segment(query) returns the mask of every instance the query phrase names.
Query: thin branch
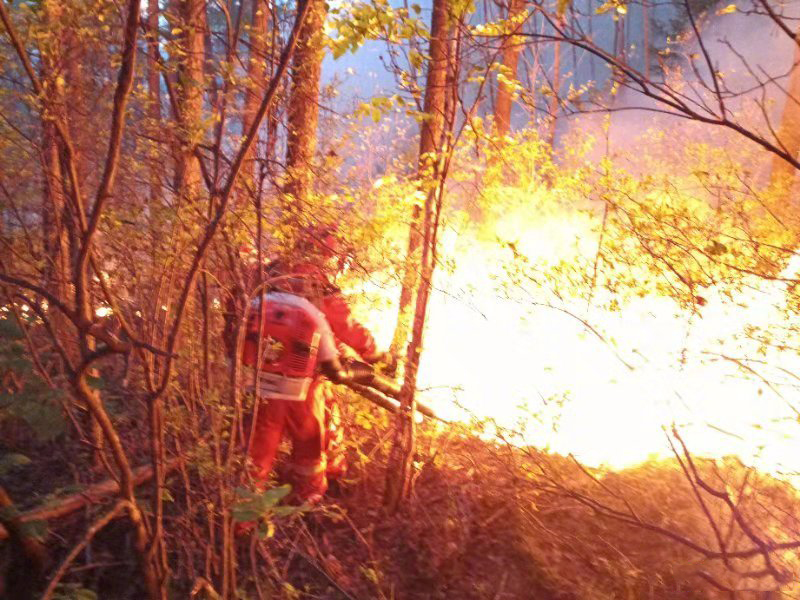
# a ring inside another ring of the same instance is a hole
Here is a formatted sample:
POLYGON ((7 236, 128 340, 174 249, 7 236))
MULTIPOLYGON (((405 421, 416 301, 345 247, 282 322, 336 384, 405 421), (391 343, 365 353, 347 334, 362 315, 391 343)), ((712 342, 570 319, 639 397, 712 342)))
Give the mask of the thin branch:
POLYGON ((167 351, 169 352, 163 372, 161 384, 150 396, 154 398, 164 392, 169 382, 172 364, 172 356, 188 300, 194 288, 197 274, 206 252, 225 214, 230 197, 244 161, 256 137, 257 132, 265 115, 273 100, 282 79, 288 68, 289 62, 296 46, 299 32, 309 10, 310 3, 306 2, 298 13, 288 42, 282 53, 278 68, 272 79, 259 108, 233 163, 225 185, 219 196, 219 200, 214 217, 207 225, 204 235, 197 248, 182 291, 177 303, 176 316, 168 335, 167 351))
POLYGON ((127 501, 121 500, 116 503, 113 509, 92 523, 81 540, 70 552, 62 562, 49 582, 47 587, 42 595, 42 600, 50 600, 55 592, 55 590, 61 580, 65 575, 69 567, 78 555, 88 544, 96 534, 124 511, 130 509, 130 505, 127 501))

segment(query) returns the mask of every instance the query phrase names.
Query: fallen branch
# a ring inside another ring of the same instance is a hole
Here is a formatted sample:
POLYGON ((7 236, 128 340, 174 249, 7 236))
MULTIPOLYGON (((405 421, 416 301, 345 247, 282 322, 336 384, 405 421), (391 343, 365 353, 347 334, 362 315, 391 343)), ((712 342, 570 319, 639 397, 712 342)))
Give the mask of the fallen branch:
MULTIPOLYGON (((19 520, 22 524, 34 521, 46 521, 59 518, 73 513, 87 505, 99 503, 109 496, 119 493, 120 489, 119 482, 111 479, 89 486, 84 490, 68 496, 47 505, 33 509, 20 515, 19 520)), ((132 470, 132 481, 134 486, 138 486, 150 480, 154 474, 151 466, 144 466, 132 470)), ((0 541, 7 539, 9 536, 7 530, 0 525, 0 541)), ((165 467, 167 472, 177 467, 178 461, 174 460, 165 467)))

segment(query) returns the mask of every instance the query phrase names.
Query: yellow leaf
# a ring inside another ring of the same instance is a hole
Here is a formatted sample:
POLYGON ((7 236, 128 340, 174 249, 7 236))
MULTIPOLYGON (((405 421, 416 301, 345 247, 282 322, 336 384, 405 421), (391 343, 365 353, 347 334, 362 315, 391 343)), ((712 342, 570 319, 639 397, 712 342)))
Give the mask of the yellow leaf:
POLYGON ((737 11, 737 5, 733 3, 722 8, 717 11, 717 15, 731 14, 737 11))
POLYGON ((599 15, 607 12, 614 6, 613 2, 609 1, 605 1, 601 6, 596 9, 595 13, 599 15))

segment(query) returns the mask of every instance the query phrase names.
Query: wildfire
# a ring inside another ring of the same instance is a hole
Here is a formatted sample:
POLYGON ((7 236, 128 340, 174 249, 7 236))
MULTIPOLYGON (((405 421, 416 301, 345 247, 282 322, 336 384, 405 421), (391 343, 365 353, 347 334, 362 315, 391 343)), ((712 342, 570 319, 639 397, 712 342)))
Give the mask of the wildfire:
MULTIPOLYGON (((628 301, 619 311, 603 310, 562 294, 559 302, 535 285, 509 285, 509 276, 501 266, 513 254, 507 245, 479 241, 475 235, 451 236, 443 239, 443 252, 457 267, 453 272, 439 271, 431 301, 420 375, 421 397, 445 416, 466 420, 472 416, 494 419, 498 424, 521 433, 526 443, 563 454, 571 453, 588 465, 619 469, 671 454, 666 434, 674 424, 695 454, 711 457, 739 456, 744 462, 774 474, 796 479, 800 464, 797 416, 791 406, 798 390, 788 381, 770 384, 758 367, 749 372, 743 358, 757 356, 757 344, 740 337, 744 324, 775 325, 782 321, 777 306, 785 293, 785 286, 760 282, 749 296, 733 302, 706 289, 707 302, 698 315, 682 311, 672 299, 650 295, 628 301)), ((532 264, 548 265, 597 251, 597 236, 592 234, 585 214, 565 214, 523 218, 513 214, 494 225, 499 237, 514 241, 512 250, 532 264)), ((776 352, 759 358, 761 367, 800 373, 800 361, 794 353, 776 352)), ((370 322, 384 345, 391 339, 391 319, 370 322)))

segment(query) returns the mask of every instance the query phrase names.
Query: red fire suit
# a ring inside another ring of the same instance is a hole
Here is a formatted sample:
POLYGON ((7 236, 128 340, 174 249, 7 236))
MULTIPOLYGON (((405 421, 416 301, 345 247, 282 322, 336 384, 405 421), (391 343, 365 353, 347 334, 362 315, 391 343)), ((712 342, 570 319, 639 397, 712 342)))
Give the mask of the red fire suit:
MULTIPOLYGON (((328 477, 343 472, 344 456, 334 442, 338 432, 331 417, 335 409, 334 398, 327 383, 317 369, 303 401, 278 399, 267 395, 256 409, 254 433, 249 446, 249 455, 255 467, 257 479, 266 480, 273 467, 278 448, 284 432, 288 433, 293 444, 290 462, 290 476, 298 496, 303 499, 316 499, 326 491, 328 477)), ((330 284, 320 269, 310 263, 288 266, 272 267, 268 276, 278 272, 300 277, 286 286, 294 293, 302 292, 315 303, 324 316, 336 340, 349 346, 368 361, 376 356, 374 339, 367 329, 354 319, 339 289, 330 284), (308 295, 309 283, 315 292, 308 295)))

